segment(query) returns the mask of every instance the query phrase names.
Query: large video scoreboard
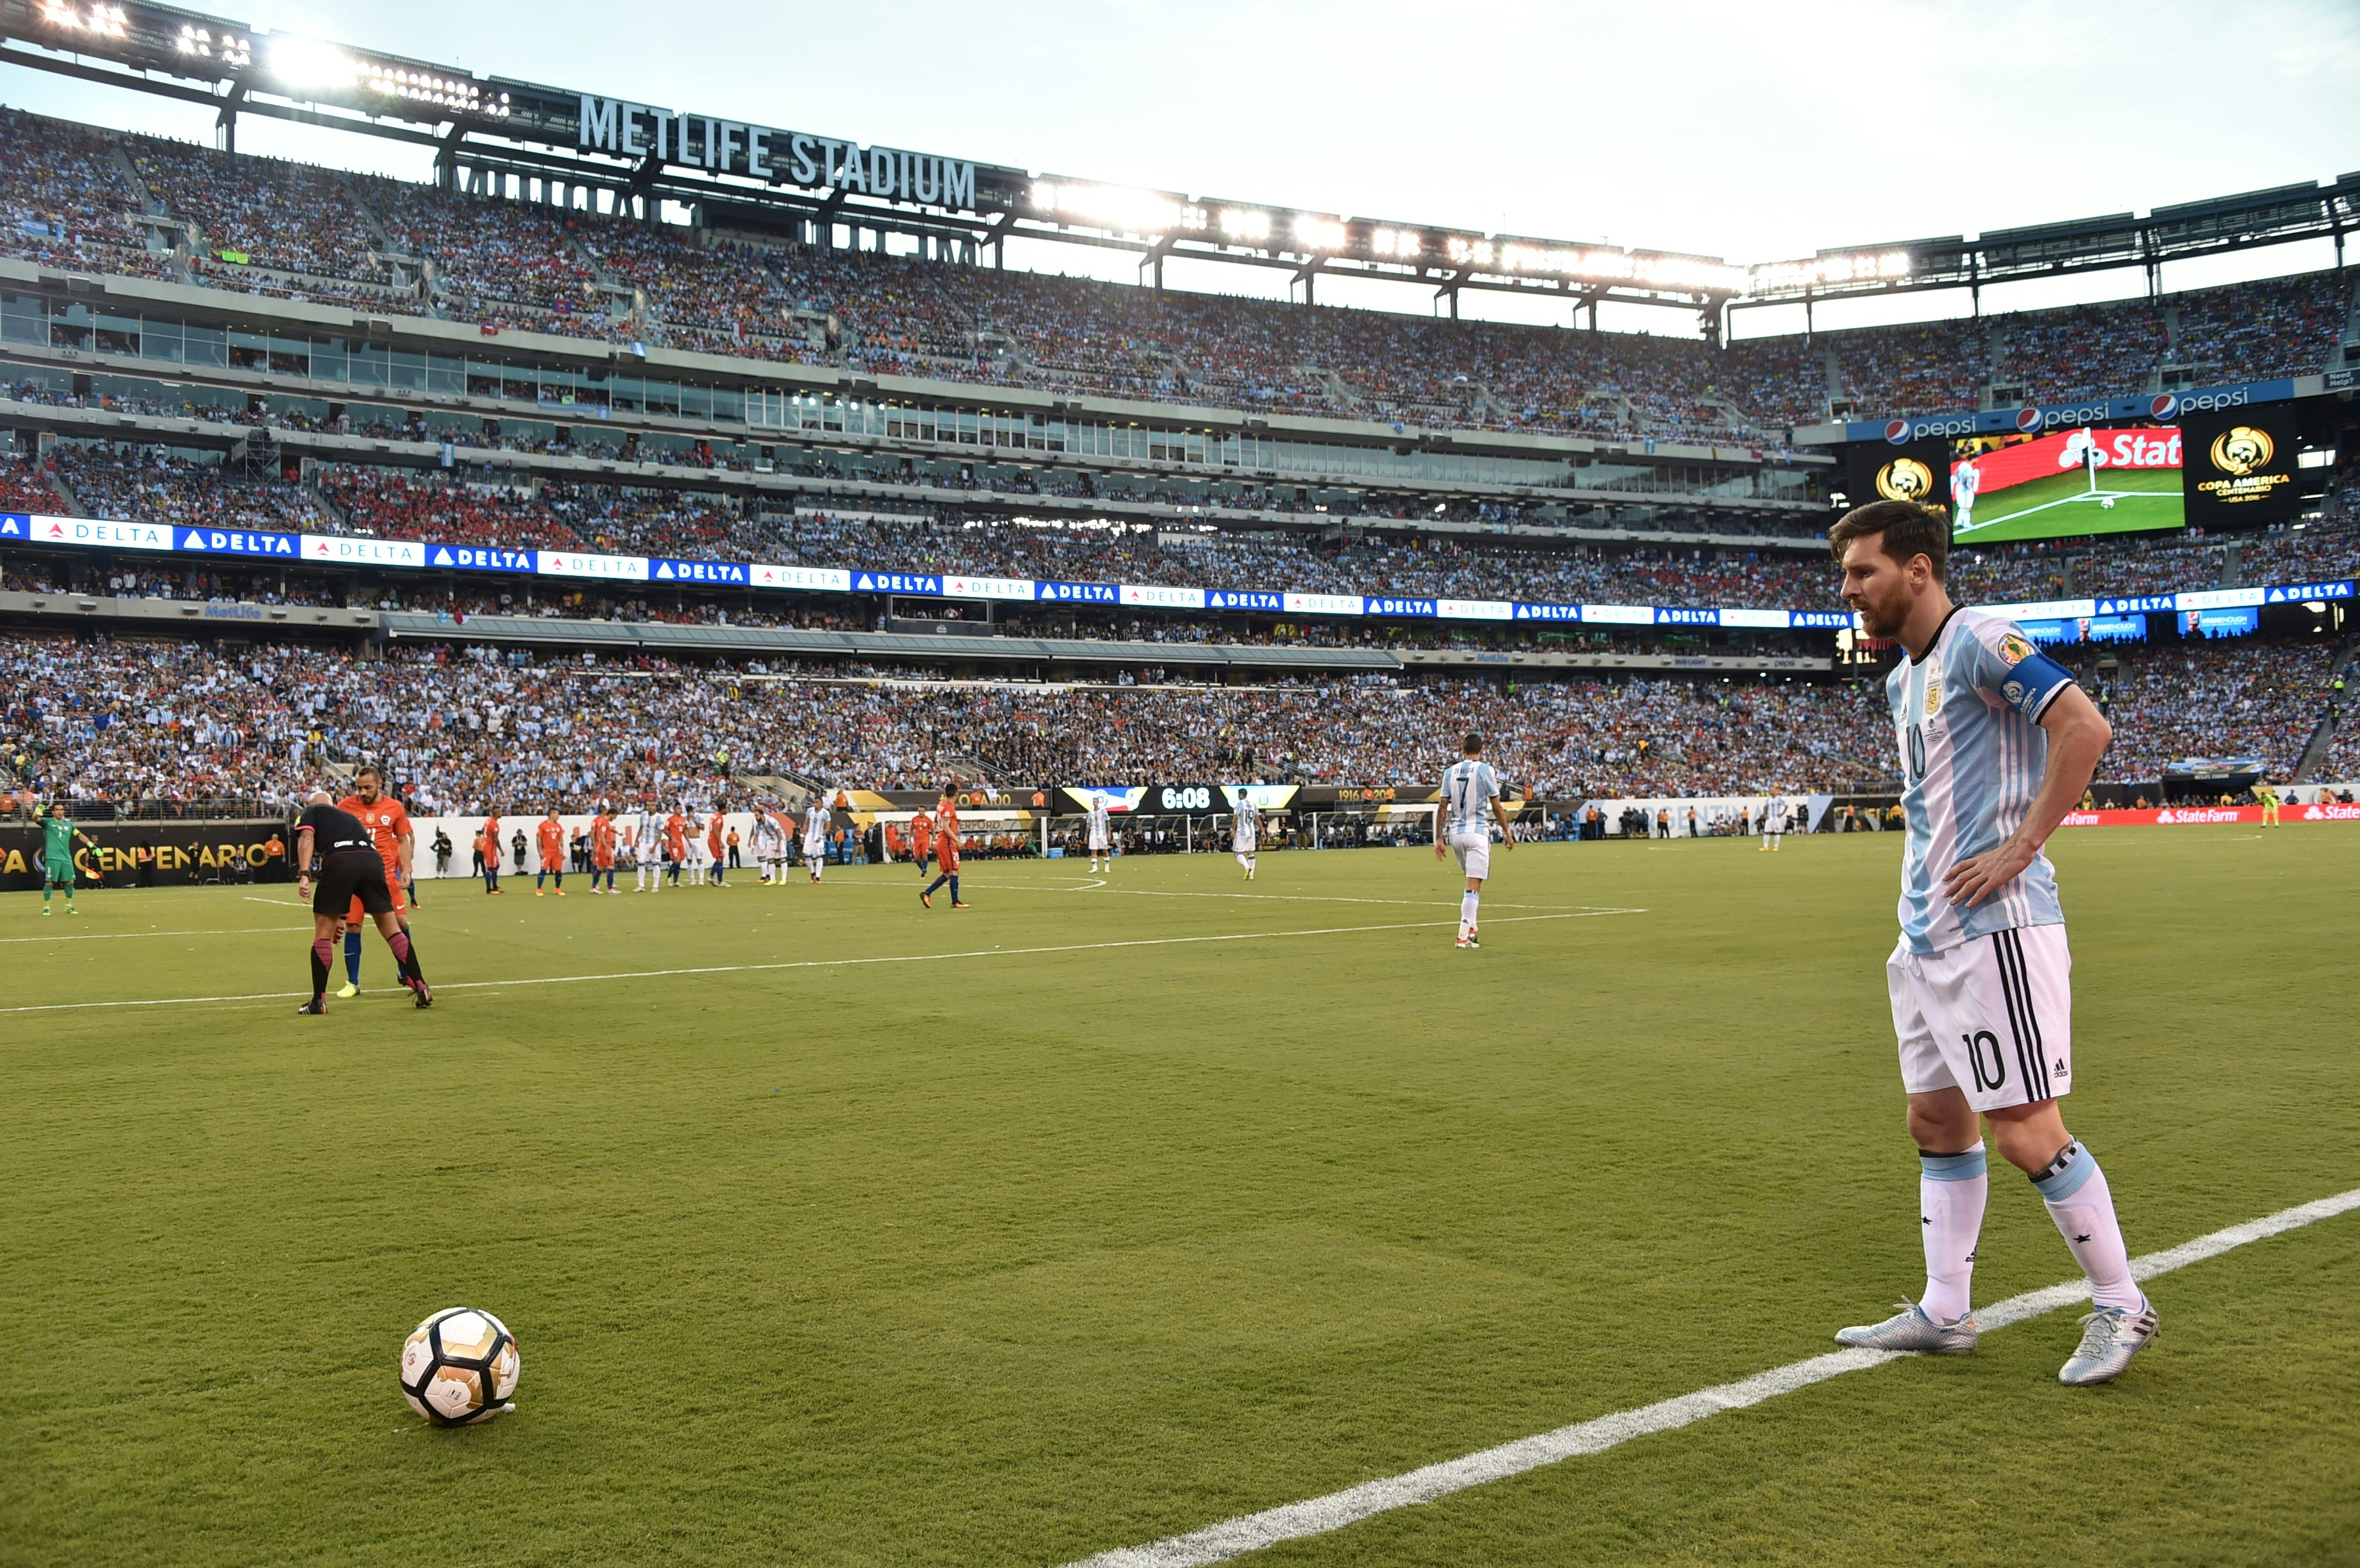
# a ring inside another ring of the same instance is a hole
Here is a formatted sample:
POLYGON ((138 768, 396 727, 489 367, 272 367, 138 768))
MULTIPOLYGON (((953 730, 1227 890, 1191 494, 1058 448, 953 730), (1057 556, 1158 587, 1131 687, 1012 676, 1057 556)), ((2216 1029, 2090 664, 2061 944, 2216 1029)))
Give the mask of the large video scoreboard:
POLYGON ((2300 435, 2291 404, 2190 414, 2177 423, 2145 423, 1853 445, 1849 504, 1902 498, 1949 506, 1955 543, 1964 545, 2173 529, 2193 523, 2210 528, 2289 519, 2300 509, 2296 464, 2300 435))

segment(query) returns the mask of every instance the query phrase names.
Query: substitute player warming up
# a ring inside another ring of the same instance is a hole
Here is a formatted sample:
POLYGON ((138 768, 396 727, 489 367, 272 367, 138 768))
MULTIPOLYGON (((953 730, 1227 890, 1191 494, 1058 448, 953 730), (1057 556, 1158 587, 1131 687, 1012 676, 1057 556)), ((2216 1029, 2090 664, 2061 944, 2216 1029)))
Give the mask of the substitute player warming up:
POLYGON ((2041 846, 2086 789, 2112 729, 2071 678, 2004 618, 1953 606, 1944 587, 1950 526, 1941 508, 1886 500, 1852 510, 1830 532, 1844 573, 1843 593, 1870 636, 1897 638, 1908 655, 1887 680, 1903 767, 1907 839, 1899 909, 1902 936, 1885 966, 1911 1132, 1919 1149, 1921 1232, 1928 1274, 1925 1294, 1884 1323, 1842 1329, 1839 1343, 1884 1350, 1964 1354, 1977 1345, 1969 1286, 1988 1189, 1980 1114, 2005 1160, 2026 1171, 2092 1287, 2081 1343, 2058 1374, 2070 1386, 2110 1381, 2157 1334, 2158 1315, 2132 1277, 2107 1179, 2092 1154, 2066 1130, 2057 1101, 2070 1088, 2070 961, 2053 869, 2041 846))
POLYGON ((1456 945, 1462 950, 1480 948, 1478 918, 1481 886, 1488 877, 1491 822, 1497 821, 1504 847, 1512 850, 1514 843, 1495 771, 1481 758, 1482 744, 1480 735, 1470 733, 1462 737, 1462 759, 1446 770, 1442 786, 1442 820, 1435 846, 1437 861, 1448 853, 1456 855, 1466 879, 1456 945))

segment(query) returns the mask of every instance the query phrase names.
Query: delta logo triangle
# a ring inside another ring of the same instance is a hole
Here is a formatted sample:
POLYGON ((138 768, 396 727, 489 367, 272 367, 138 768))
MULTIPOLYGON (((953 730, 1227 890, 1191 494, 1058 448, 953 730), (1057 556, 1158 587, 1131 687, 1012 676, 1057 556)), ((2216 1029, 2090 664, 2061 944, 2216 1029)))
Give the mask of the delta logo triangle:
POLYGON ((316 539, 312 542, 311 553, 323 559, 331 554, 330 547, 324 539, 316 539))
POLYGON ((438 565, 448 565, 453 564, 453 560, 447 548, 437 547, 432 563, 438 565))
POLYGON ((672 580, 674 574, 669 562, 663 562, 659 565, 655 574, 659 580, 672 580))
POLYGON ((51 518, 40 531, 41 537, 52 539, 63 540, 67 536, 61 521, 51 518))
POLYGON ((2282 590, 2273 589, 2267 593, 2266 602, 2271 604, 2284 603, 2284 594, 2282 590))

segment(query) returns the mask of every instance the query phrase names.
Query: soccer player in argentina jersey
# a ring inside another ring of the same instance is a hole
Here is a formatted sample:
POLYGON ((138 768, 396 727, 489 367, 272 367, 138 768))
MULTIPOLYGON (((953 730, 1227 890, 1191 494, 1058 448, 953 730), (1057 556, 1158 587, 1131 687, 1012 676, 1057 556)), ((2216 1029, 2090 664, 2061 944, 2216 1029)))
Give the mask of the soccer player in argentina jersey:
POLYGON ((1926 1293, 1884 1323, 1841 1330, 1840 1343, 1886 1350, 1966 1354, 1978 1341, 1969 1286, 1988 1189, 1979 1114, 2004 1158, 2027 1174, 2092 1285, 2094 1310, 2059 1378, 2070 1386, 2114 1379, 2157 1333, 2157 1313, 2134 1280, 2105 1173, 2064 1126, 2058 1101, 2071 1086, 2070 956, 2053 869, 2041 846, 2086 789, 2112 729, 2070 676, 2003 618, 1952 605, 1944 587, 1950 527, 1942 508, 1885 500, 1852 510, 1830 530, 1848 601, 1870 636, 1897 639, 1907 655, 1887 680, 1903 769, 1907 836, 1899 910, 1902 936, 1885 967, 1911 1132, 1921 1154, 1921 1234, 1927 1268, 1926 1293))
POLYGON ((1462 758, 1446 770, 1441 789, 1442 803, 1435 846, 1437 860, 1455 853, 1466 879, 1456 944, 1460 950, 1480 949, 1479 911, 1480 890, 1489 872, 1491 822, 1497 820, 1505 849, 1513 850, 1513 839, 1509 818, 1500 800, 1501 789, 1495 771, 1481 758, 1482 744, 1479 735, 1470 733, 1462 738, 1462 758))

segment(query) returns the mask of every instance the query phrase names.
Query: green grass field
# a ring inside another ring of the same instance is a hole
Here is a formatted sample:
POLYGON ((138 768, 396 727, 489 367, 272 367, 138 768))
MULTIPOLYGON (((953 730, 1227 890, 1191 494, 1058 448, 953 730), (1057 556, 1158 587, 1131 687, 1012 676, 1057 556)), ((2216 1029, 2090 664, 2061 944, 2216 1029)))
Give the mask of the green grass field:
MULTIPOLYGON (((1073 862, 970 866, 970 912, 921 911, 906 868, 831 873, 825 886, 556 900, 431 885, 417 933, 440 1003, 414 1011, 372 933, 364 998, 298 1018, 308 929, 286 889, 89 893, 71 923, 24 894, 0 899, 6 975, 0 1297, 13 1341, 0 1392, 0 1562, 11 1564, 1060 1564, 1813 1356, 1921 1283, 1915 1193, 1883 985, 1899 841, 1879 835, 1793 841, 1775 857, 1735 841, 1532 848, 1497 856, 1480 953, 1452 948, 1453 882, 1423 851, 1267 855, 1251 887, 1225 855, 1126 861, 1101 888, 1073 862), (502 1313, 525 1352, 518 1411, 475 1430, 431 1431, 404 1407, 393 1377, 402 1335, 432 1309, 465 1302, 502 1313)), ((2076 1335, 2070 1311, 1990 1334, 1974 1357, 1892 1364, 1248 1559, 1284 1564, 2360 1563, 2360 1213, 2349 1213, 2156 1280, 2163 1334, 2118 1385, 2068 1391, 2053 1377, 2076 1335)), ((2075 937, 2079 1072, 2067 1118, 2105 1163, 2135 1254, 2360 1185, 2350 934, 2360 928, 2360 832, 2297 827, 2068 832, 2056 845, 2075 937)), ((2072 1262, 2027 1183, 1995 1166, 1976 1287, 1983 1301, 2071 1278, 2072 1262)))
POLYGON ((2078 468, 2039 478, 1979 497, 1971 512, 1972 526, 1956 528, 1956 539, 1975 543, 2177 528, 2184 523, 2182 480, 2179 470, 2107 469, 2098 474, 2095 493, 2085 473, 2078 468), (2115 504, 2109 508, 2101 503, 2110 497, 2115 504))

